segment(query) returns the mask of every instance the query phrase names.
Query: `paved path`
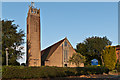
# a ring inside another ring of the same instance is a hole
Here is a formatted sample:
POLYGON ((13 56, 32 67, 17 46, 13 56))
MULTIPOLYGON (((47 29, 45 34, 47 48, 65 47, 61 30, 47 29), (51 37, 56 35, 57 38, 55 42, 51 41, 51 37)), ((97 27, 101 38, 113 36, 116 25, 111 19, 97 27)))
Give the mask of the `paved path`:
POLYGON ((115 75, 81 75, 83 76, 78 76, 64 77, 51 78, 47 78, 35 79, 1 79, 4 80, 120 80, 120 74, 119 76, 115 75))

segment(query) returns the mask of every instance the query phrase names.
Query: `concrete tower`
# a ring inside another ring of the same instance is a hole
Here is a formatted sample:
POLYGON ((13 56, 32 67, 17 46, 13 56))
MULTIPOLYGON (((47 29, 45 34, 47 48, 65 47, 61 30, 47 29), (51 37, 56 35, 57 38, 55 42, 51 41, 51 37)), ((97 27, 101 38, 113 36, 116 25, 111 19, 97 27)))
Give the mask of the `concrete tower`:
POLYGON ((41 45, 40 41, 41 43, 40 38, 40 9, 35 8, 34 6, 34 2, 31 2, 31 6, 29 6, 29 10, 27 16, 27 65, 30 66, 41 66, 41 51, 40 53, 41 46, 39 45, 41 45))

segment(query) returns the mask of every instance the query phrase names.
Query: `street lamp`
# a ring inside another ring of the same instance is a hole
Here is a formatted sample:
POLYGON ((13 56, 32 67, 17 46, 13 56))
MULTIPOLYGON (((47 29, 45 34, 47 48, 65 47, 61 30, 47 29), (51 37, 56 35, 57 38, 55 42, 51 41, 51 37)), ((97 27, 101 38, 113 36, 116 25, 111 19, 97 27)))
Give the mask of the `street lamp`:
POLYGON ((8 67, 8 48, 6 48, 6 64, 8 67))

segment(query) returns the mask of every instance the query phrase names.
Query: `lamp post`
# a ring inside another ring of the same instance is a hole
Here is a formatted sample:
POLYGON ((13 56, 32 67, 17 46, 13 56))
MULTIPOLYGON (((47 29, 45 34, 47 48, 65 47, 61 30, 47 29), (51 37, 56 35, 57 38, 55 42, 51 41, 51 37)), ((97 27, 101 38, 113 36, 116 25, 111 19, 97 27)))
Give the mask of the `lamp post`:
POLYGON ((6 64, 8 67, 8 48, 6 48, 6 64))
POLYGON ((118 61, 120 64, 120 52, 118 52, 118 61))

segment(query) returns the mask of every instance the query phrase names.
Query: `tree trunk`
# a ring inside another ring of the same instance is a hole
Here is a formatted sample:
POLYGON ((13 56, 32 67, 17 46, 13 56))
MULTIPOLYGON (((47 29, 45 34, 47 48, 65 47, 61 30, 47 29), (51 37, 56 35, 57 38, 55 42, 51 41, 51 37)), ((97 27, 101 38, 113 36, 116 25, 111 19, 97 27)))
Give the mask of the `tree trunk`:
POLYGON ((104 65, 103 58, 101 54, 102 65, 104 65))

